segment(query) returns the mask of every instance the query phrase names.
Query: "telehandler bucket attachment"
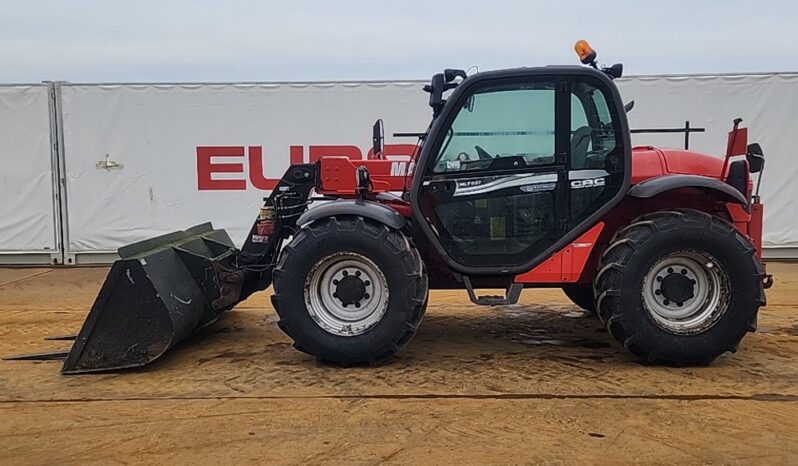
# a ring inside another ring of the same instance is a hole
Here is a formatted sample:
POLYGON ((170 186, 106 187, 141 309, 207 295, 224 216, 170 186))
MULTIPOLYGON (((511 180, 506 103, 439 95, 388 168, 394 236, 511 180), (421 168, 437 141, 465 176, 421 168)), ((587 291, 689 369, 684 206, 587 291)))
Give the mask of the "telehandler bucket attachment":
POLYGON ((221 314, 252 294, 270 287, 275 260, 283 239, 292 232, 300 215, 307 209, 309 193, 316 184, 316 164, 298 164, 292 166, 267 198, 242 247, 239 251, 224 230, 216 230, 208 223, 125 246, 118 250, 120 259, 113 264, 78 335, 65 335, 48 338, 52 340, 75 340, 71 349, 9 356, 2 359, 13 360, 45 360, 64 359, 62 374, 77 374, 140 367, 153 361, 191 334, 215 322, 221 314))
POLYGON ((237 251, 225 230, 214 230, 209 222, 184 231, 179 231, 119 248, 120 259, 114 263, 62 367, 62 374, 74 374, 137 367, 150 363, 192 333, 216 321, 224 310, 232 308, 240 299, 244 276, 236 269, 237 251))

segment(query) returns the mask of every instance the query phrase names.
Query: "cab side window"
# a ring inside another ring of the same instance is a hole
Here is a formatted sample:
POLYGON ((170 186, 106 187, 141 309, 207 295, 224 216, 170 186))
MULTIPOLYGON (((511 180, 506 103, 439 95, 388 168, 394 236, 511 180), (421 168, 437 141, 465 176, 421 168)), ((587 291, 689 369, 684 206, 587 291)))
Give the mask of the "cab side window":
POLYGON ((616 136, 610 110, 604 94, 598 89, 587 83, 576 83, 572 86, 571 101, 571 169, 575 170, 590 169, 603 169, 607 157, 616 148, 616 136))
POLYGON ((571 85, 571 117, 569 178, 570 201, 570 226, 574 227, 600 208, 617 193, 619 176, 617 172, 620 148, 619 139, 615 129, 616 125, 607 99, 602 91, 589 83, 578 82, 571 85))

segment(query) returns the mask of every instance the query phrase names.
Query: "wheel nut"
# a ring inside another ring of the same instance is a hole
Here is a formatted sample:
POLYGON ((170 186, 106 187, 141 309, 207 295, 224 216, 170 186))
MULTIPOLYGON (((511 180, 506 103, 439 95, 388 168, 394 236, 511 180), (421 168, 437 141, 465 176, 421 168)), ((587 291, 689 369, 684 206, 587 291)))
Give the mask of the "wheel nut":
POLYGON ((342 273, 342 274, 344 277, 348 276, 349 272, 348 274, 348 271, 344 270, 342 273))
POLYGON ((370 298, 370 294, 366 293, 365 292, 364 297, 365 299, 369 299, 370 298))
POLYGON ((364 283, 365 286, 370 286, 371 284, 371 282, 367 280, 364 283))
POLYGON ((358 278, 359 277, 361 276, 361 272, 360 271, 356 271, 355 274, 358 278))
POLYGON ((659 289, 655 290, 655 295, 659 296, 660 294, 661 296, 661 291, 662 290, 659 289))

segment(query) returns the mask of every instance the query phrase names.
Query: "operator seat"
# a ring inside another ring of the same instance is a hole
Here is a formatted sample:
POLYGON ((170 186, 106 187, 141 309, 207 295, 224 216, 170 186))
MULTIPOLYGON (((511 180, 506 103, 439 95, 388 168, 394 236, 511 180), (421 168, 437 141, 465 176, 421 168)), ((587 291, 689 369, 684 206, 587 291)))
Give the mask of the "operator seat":
POLYGON ((574 169, 582 169, 586 168, 587 155, 589 146, 591 141, 592 129, 588 126, 584 126, 577 129, 573 134, 571 140, 571 167, 574 169))

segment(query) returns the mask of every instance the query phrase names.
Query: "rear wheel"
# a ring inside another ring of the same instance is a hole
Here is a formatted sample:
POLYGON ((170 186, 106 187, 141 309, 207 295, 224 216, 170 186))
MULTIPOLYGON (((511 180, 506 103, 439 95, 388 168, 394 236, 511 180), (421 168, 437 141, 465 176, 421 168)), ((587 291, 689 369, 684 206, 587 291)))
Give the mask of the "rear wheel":
POLYGON ((705 213, 692 210, 674 210, 649 214, 620 231, 602 256, 595 284, 598 314, 610 332, 625 348, 649 362, 676 365, 707 364, 726 351, 734 352, 746 333, 755 330, 758 308, 766 303, 762 283, 764 271, 756 256, 754 246, 729 223, 705 213))
POLYGON ((592 285, 567 285, 562 287, 562 290, 567 297, 577 306, 591 313, 595 313, 595 306, 594 291, 592 285))
POLYGON ((274 272, 274 293, 272 301, 280 319, 277 325, 294 340, 296 348, 326 362, 343 365, 377 364, 394 355, 410 341, 423 317, 427 296, 427 279, 420 256, 402 233, 387 226, 356 217, 338 218, 332 217, 315 222, 297 233, 291 243, 284 248, 274 272))

